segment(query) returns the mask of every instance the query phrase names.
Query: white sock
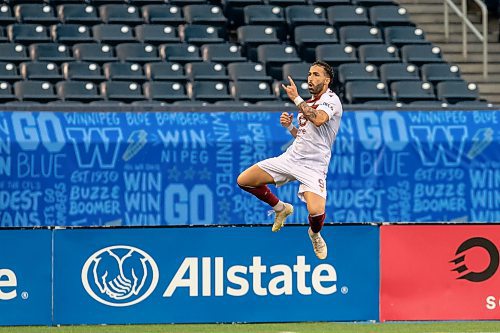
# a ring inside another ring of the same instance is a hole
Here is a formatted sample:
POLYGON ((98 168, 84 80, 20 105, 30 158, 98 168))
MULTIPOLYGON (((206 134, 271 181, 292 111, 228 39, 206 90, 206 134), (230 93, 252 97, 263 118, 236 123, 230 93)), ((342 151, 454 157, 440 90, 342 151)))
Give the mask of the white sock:
POLYGON ((273 205, 273 209, 275 212, 279 212, 281 211, 285 208, 284 204, 285 203, 280 200, 274 207, 273 205))

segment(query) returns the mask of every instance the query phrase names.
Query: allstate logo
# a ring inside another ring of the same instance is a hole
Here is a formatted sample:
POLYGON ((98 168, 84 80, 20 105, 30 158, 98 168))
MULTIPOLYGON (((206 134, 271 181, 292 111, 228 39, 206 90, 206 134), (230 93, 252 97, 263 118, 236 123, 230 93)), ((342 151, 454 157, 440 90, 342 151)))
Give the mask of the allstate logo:
POLYGON ((147 298, 154 290, 158 282, 159 276, 158 266, 152 257, 144 251, 135 247, 123 245, 117 245, 104 248, 96 252, 87 259, 82 269, 81 277, 83 286, 89 295, 97 301, 103 304, 115 307, 124 307, 136 304, 147 298))

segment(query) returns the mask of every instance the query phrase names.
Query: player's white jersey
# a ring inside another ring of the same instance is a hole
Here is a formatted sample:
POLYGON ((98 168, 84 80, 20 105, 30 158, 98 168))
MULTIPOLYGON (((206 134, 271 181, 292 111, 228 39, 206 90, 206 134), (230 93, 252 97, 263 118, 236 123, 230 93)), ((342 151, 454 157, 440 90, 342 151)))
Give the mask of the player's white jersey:
POLYGON ((306 101, 308 105, 318 110, 322 110, 327 113, 329 120, 318 127, 308 120, 299 112, 298 121, 299 126, 296 138, 293 143, 284 154, 290 159, 295 162, 317 171, 327 173, 328 167, 330 160, 332 147, 338 132, 343 111, 341 102, 337 95, 329 89, 325 93, 318 97, 306 101))

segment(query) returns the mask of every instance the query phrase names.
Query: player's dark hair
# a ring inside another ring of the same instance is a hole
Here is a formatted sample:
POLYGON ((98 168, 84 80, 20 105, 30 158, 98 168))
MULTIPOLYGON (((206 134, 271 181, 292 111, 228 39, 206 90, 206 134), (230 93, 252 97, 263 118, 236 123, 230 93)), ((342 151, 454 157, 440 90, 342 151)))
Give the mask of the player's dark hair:
POLYGON ((327 63, 323 61, 317 61, 313 63, 312 66, 316 66, 315 65, 323 68, 330 79, 330 84, 332 84, 333 83, 334 75, 332 67, 327 63))

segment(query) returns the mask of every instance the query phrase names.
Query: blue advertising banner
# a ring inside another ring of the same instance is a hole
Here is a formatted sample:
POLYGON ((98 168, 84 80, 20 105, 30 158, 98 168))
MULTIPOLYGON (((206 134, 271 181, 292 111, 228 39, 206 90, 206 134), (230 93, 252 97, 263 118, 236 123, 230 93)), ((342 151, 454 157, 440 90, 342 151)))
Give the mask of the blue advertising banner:
POLYGON ((54 324, 178 323, 225 322, 261 322, 378 320, 379 288, 379 226, 327 226, 322 233, 329 246, 330 257, 322 261, 315 257, 305 226, 291 226, 278 233, 272 233, 269 227, 201 228, 79 229, 54 230, 55 241, 54 256, 54 324))
POLYGON ((51 277, 52 271, 52 231, 46 230, 1 230, 0 236, 0 325, 50 325, 52 321, 52 281, 51 277))
MULTIPOLYGON (((235 186, 238 173, 260 160, 280 154, 292 143, 292 137, 279 124, 279 112, 190 112, 152 112, 148 113, 116 112, 1 112, 0 117, 0 227, 63 226, 123 226, 259 224, 273 222, 266 214, 269 207, 235 186)), ((475 222, 500 222, 500 111, 355 111, 345 112, 334 148, 328 176, 327 222, 432 222, 436 221, 475 222)), ((307 223, 307 207, 297 198, 298 183, 292 183, 275 191, 281 199, 295 205, 295 214, 288 219, 288 223, 307 223)))

